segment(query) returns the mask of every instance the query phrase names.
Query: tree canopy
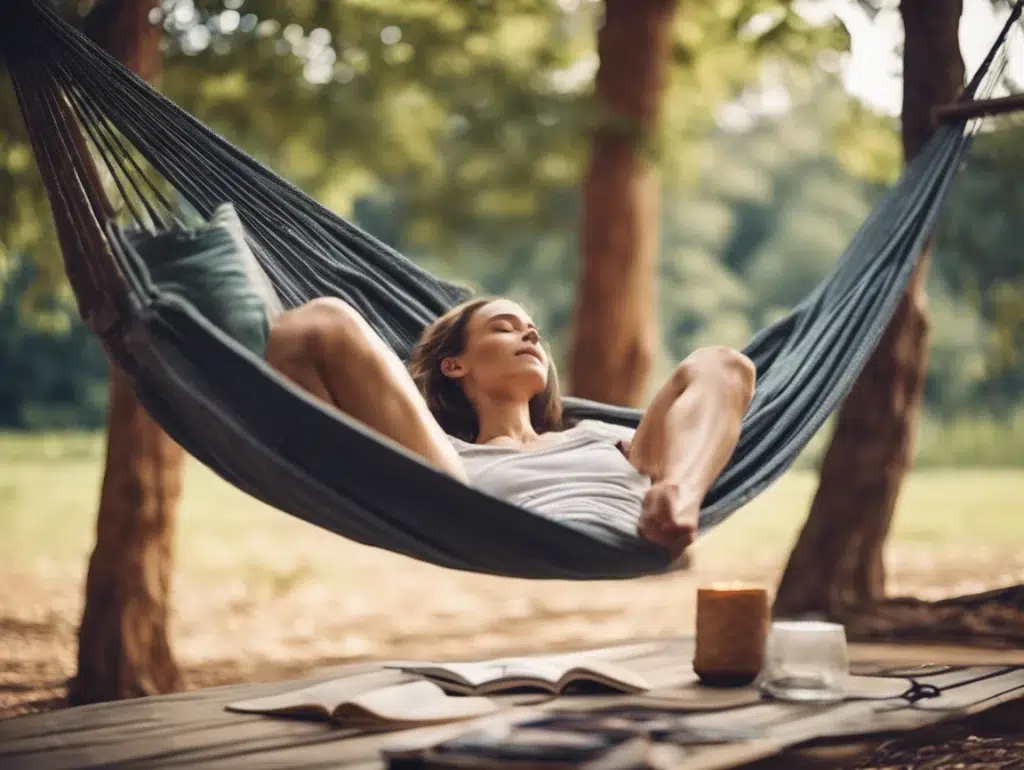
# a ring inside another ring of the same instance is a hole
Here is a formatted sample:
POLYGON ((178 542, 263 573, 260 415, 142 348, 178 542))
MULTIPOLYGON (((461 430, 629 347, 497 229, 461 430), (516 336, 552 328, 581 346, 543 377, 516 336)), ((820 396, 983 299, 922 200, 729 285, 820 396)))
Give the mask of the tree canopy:
MULTIPOLYGON (((439 0, 309 0, 284 4, 263 0, 166 0, 152 21, 163 26, 165 63, 160 88, 168 97, 340 213, 349 214, 356 199, 372 191, 399 190, 410 248, 455 250, 462 231, 484 219, 497 241, 524 224, 553 224, 557 197, 578 184, 588 129, 598 117, 589 100, 596 62, 593 37, 603 5, 595 0, 484 0, 457 4, 439 0)), ((666 179, 694 179, 699 154, 721 103, 761 84, 769 70, 795 74, 812 68, 822 51, 841 52, 849 43, 838 23, 810 24, 789 3, 775 0, 692 1, 678 19, 664 131, 655 148, 666 165, 666 179)), ((55 246, 45 223, 49 220, 10 88, 0 88, 0 237, 5 253, 31 252, 47 267, 41 278, 57 278, 55 246)))

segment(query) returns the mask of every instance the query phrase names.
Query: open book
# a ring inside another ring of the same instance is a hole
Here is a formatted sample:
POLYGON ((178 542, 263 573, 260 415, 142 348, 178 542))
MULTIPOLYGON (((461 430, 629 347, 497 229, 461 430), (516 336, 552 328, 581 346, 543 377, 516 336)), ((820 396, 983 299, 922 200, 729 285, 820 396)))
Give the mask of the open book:
POLYGON ((538 691, 554 695, 591 692, 639 693, 651 689, 651 685, 638 673, 612 661, 595 659, 585 660, 553 657, 548 659, 528 658, 512 658, 478 662, 405 664, 399 668, 403 671, 436 683, 450 693, 478 696, 528 691, 538 691))
POLYGON ((228 711, 332 720, 341 726, 377 729, 403 729, 414 726, 435 724, 475 718, 496 712, 499 706, 492 700, 482 697, 456 697, 448 695, 437 685, 428 681, 418 681, 381 687, 361 692, 353 692, 351 680, 341 679, 278 695, 237 702, 227 706, 228 711))

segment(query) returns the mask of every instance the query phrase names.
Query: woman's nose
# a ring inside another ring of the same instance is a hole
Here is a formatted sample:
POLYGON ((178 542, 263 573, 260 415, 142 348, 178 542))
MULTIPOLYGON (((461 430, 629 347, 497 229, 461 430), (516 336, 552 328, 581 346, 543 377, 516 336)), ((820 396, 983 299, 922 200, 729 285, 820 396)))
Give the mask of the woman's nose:
POLYGON ((539 340, 539 335, 536 329, 528 329, 523 338, 533 344, 537 344, 539 340))

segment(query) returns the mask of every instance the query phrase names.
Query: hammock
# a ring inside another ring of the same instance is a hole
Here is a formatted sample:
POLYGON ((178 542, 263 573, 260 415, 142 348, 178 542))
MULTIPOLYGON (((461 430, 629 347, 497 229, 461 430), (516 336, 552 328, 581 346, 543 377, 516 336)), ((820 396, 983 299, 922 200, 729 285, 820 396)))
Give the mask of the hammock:
MULTIPOLYGON (((252 301, 255 283, 240 281, 236 255, 250 252, 273 288, 269 301, 291 308, 320 296, 340 296, 353 305, 404 360, 426 324, 466 296, 462 289, 433 276, 353 224, 335 215, 178 108, 66 23, 42 0, 27 0, 0 28, 0 55, 6 61, 51 205, 68 274, 81 313, 152 415, 186 450, 236 487, 276 508, 352 540, 450 568, 531 579, 613 579, 653 574, 672 568, 669 553, 631 533, 591 524, 558 521, 515 507, 449 478, 401 447, 312 398, 273 371, 258 354, 264 309, 252 301), (103 189, 93 158, 100 160, 123 198, 121 223, 103 189), (229 289, 211 288, 206 300, 187 280, 190 269, 229 289), (142 157, 162 179, 153 182, 135 158, 142 157), (231 330, 251 331, 249 340, 231 330)), ((758 386, 733 457, 703 502, 699 533, 717 525, 783 474, 845 396, 877 344, 901 297, 979 120, 943 124, 873 211, 825 280, 786 316, 756 335, 744 351, 758 367, 758 386)), ((982 98, 994 88, 1006 63, 1006 41, 1024 0, 1020 1, 962 98, 982 98)), ((567 414, 636 427, 642 412, 568 397, 567 414)))

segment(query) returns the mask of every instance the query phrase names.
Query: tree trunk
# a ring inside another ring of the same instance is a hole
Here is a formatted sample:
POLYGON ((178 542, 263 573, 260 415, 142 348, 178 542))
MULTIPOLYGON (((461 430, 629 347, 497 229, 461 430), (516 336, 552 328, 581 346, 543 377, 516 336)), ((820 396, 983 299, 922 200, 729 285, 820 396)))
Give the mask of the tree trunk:
POLYGON ((593 136, 589 166, 583 188, 581 232, 581 270, 570 364, 572 394, 626 406, 640 403, 652 364, 656 335, 655 275, 658 249, 659 180, 646 146, 655 137, 669 62, 676 0, 605 0, 605 22, 598 34, 599 67, 596 78, 596 94, 603 121, 593 136))
MULTIPOLYGON (((79 632, 78 672, 70 687, 69 700, 73 703, 96 702, 169 692, 184 686, 168 641, 168 624, 174 514, 181 495, 184 451, 168 437, 139 404, 126 377, 111 366, 107 435, 107 453, 97 524, 97 541, 89 563, 84 611, 79 632)), ((148 79, 157 77, 160 66, 160 28, 148 23, 148 13, 158 0, 112 0, 98 4, 88 18, 87 31, 119 60, 148 79)))
MULTIPOLYGON (((819 487, 807 521, 791 555, 779 587, 774 610, 777 617, 817 614, 841 619, 846 612, 885 598, 884 545, 904 475, 911 465, 916 426, 927 363, 928 324, 924 286, 928 262, 927 246, 920 258, 907 291, 879 345, 840 410, 835 432, 823 462, 819 487)), ((957 36, 963 0, 903 0, 900 7, 905 31, 902 135, 905 158, 913 158, 932 133, 931 108, 954 101, 962 88, 965 73, 957 36)))

